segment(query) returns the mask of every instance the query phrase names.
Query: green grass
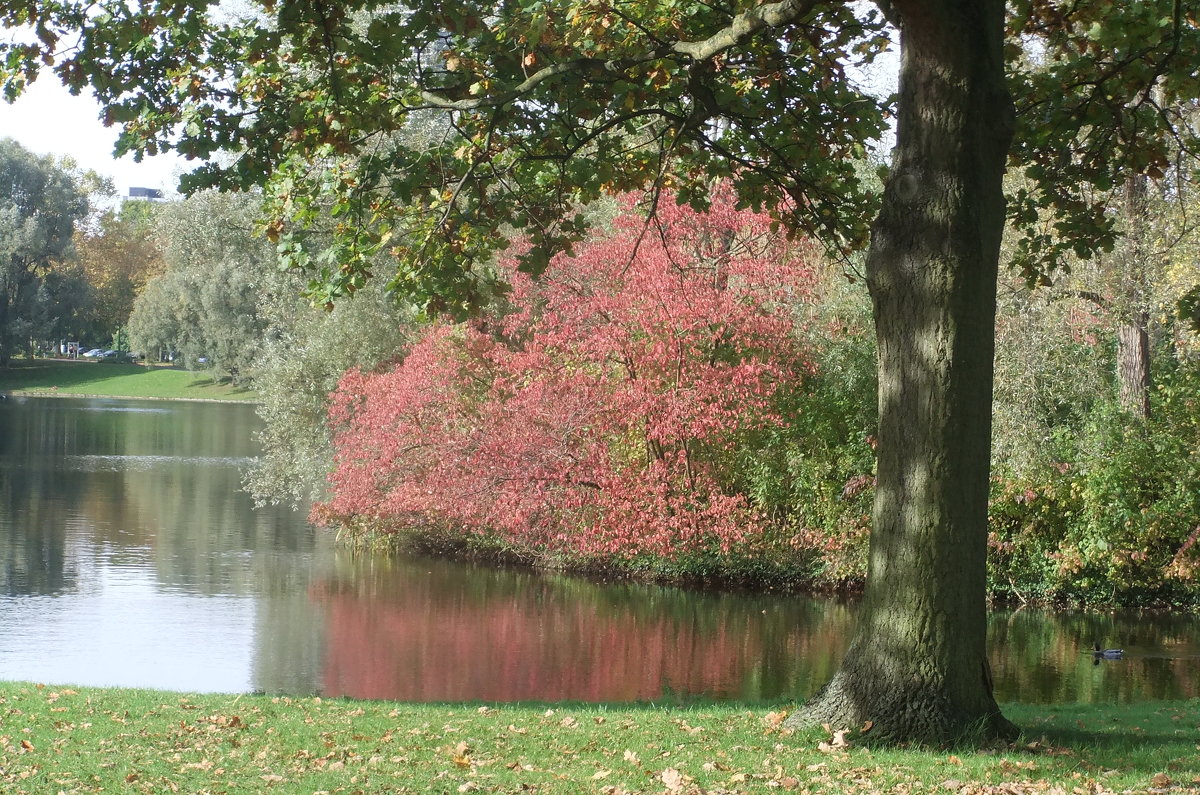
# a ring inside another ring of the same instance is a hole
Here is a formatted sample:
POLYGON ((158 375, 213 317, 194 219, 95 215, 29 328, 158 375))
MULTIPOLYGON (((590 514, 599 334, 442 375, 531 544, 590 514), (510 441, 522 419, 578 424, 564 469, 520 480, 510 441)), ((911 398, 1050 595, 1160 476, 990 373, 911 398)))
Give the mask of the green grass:
POLYGON ((1050 709, 1012 705, 1005 712, 1027 730, 1019 744, 981 750, 919 751, 829 747, 827 732, 793 734, 779 727, 780 713, 739 704, 684 707, 612 705, 423 705, 242 695, 201 695, 0 683, 0 791, 11 793, 143 792, 418 793, 663 793, 687 795, 792 791, 815 793, 1019 793, 1200 792, 1199 702, 1050 709))
POLYGON ((59 395, 178 399, 253 400, 257 397, 253 391, 226 383, 214 382, 205 375, 171 367, 116 363, 81 360, 77 361, 39 359, 35 360, 12 360, 8 369, 0 369, 0 392, 27 395, 59 395))

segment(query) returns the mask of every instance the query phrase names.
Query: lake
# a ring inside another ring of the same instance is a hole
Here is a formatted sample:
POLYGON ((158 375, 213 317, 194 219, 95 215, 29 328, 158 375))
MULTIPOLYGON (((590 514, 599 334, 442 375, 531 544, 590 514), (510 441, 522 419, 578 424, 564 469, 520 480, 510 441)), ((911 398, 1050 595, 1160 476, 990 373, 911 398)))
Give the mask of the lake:
MULTIPOLYGON (((0 403, 0 679, 62 684, 145 687, 197 692, 261 692, 410 700, 572 700, 605 701, 723 699, 778 702, 805 697, 831 675, 846 645, 855 610, 853 600, 693 591, 625 583, 605 584, 569 577, 421 559, 355 554, 337 546, 330 533, 308 526, 304 515, 279 506, 256 509, 240 487, 242 472, 258 452, 253 436, 260 425, 252 406, 239 404, 13 397, 0 403)), ((1200 620, 1189 614, 1055 612, 1025 609, 990 614, 991 656, 998 700, 1043 703, 1127 701, 1200 696, 1200 620), (1126 659, 1095 664, 1088 651, 1093 641, 1126 647, 1126 659)))

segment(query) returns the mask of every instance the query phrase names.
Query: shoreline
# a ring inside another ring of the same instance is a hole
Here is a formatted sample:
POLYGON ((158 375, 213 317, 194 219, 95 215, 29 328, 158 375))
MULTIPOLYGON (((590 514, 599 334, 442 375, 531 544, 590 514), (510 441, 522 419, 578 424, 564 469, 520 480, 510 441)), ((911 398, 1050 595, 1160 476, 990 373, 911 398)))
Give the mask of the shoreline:
POLYGON ((255 405, 261 401, 257 398, 218 398, 196 397, 144 396, 138 396, 92 393, 81 393, 41 390, 21 390, 15 392, 9 391, 0 392, 0 399, 29 398, 60 398, 105 399, 139 401, 207 402, 212 403, 227 403, 255 405))

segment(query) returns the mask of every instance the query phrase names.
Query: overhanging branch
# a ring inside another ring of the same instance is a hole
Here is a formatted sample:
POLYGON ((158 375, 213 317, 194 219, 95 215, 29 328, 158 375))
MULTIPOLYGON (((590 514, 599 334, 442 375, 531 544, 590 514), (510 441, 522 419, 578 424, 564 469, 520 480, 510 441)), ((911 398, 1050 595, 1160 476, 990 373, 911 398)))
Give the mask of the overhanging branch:
POLYGON ((600 74, 619 75, 636 66, 665 58, 680 57, 692 61, 705 61, 748 41, 763 30, 780 27, 800 19, 812 11, 823 0, 782 0, 750 9, 734 16, 726 27, 706 39, 692 42, 679 42, 650 49, 643 56, 617 59, 583 58, 545 66, 517 85, 494 94, 467 99, 451 99, 432 91, 422 90, 419 95, 429 106, 446 110, 469 111, 505 105, 525 96, 547 81, 562 75, 588 72, 600 74))

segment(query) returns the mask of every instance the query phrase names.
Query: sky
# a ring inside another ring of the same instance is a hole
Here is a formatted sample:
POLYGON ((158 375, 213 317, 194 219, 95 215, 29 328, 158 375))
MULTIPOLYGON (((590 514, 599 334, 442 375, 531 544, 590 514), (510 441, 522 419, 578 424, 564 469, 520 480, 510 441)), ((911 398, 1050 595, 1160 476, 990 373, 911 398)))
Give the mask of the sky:
POLYGON ((130 155, 116 160, 112 154, 118 128, 105 128, 100 120, 100 107, 90 94, 72 96, 51 74, 40 76, 12 106, 0 99, 0 138, 14 138, 26 148, 40 155, 70 155, 79 166, 112 178, 120 196, 127 196, 130 187, 160 188, 168 196, 175 193, 179 174, 186 172, 190 163, 173 155, 146 158, 139 164, 130 155))

